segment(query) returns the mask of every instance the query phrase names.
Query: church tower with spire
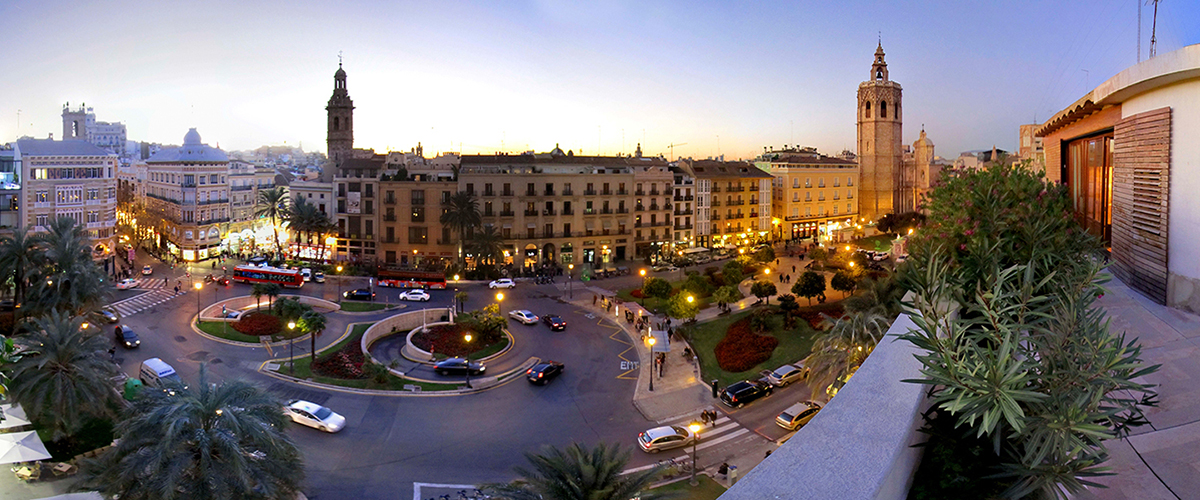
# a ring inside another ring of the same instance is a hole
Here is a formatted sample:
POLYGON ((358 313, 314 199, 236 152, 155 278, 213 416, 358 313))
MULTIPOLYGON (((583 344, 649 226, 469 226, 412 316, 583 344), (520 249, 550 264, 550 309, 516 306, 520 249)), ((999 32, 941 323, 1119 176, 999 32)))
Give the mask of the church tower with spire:
POLYGON ((339 57, 339 68, 334 75, 335 83, 333 93, 327 104, 327 155, 334 166, 338 165, 343 159, 348 158, 353 147, 353 111, 354 107, 346 86, 346 73, 343 68, 339 57))
POLYGON ((898 180, 901 174, 903 155, 901 102, 902 90, 900 84, 889 79, 885 55, 880 42, 875 53, 869 81, 861 82, 858 89, 857 119, 858 157, 860 169, 859 202, 859 215, 869 221, 876 221, 884 215, 895 213, 897 192, 902 186, 898 180))

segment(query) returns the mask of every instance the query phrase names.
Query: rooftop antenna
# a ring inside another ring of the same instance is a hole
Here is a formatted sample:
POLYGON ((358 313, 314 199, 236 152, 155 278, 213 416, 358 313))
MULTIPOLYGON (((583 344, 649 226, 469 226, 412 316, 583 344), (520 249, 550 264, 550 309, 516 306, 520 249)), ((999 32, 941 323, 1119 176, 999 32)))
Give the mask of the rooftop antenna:
POLYGON ((1140 63, 1141 59, 1141 35, 1142 17, 1141 0, 1135 0, 1135 4, 1137 8, 1137 62, 1140 63))
POLYGON ((1154 3, 1154 10, 1152 24, 1152 34, 1150 42, 1149 53, 1148 58, 1153 58, 1156 54, 1156 29, 1157 9, 1158 3, 1162 0, 1148 0, 1148 3, 1154 3))

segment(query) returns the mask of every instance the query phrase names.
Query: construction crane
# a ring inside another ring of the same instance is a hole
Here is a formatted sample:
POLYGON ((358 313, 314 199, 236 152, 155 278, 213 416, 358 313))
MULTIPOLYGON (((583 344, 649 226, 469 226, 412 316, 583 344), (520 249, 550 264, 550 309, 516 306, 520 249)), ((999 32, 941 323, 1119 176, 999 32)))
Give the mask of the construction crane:
POLYGON ((674 157, 673 148, 677 146, 681 146, 689 144, 687 143, 673 143, 669 145, 668 146, 672 159, 672 161, 674 161, 674 157))

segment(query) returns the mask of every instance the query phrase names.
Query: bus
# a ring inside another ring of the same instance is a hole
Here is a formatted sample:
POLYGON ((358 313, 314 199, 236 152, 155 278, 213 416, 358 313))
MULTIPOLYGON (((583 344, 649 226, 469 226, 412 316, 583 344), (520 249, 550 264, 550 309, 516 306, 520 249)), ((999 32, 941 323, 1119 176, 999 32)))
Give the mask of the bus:
POLYGON ((261 267, 250 265, 240 265, 235 267, 232 278, 235 281, 243 283, 273 283, 278 284, 284 287, 299 288, 303 285, 304 281, 299 270, 290 270, 271 267, 261 267))
POLYGON ((382 287, 405 288, 446 289, 446 279, 443 273, 437 272, 402 270, 393 270, 381 269, 378 273, 377 284, 382 287))

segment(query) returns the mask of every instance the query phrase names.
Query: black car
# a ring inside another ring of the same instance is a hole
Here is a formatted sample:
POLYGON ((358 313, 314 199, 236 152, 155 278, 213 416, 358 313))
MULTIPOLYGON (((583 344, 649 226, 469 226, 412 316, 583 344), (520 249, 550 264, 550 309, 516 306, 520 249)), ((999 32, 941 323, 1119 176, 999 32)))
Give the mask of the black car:
POLYGON ((552 331, 561 331, 566 329, 567 322, 557 315, 550 314, 541 316, 542 321, 547 324, 552 331))
POLYGON ((361 288, 343 292, 343 298, 350 300, 355 300, 374 301, 375 294, 372 290, 365 288, 361 288))
POLYGON ((773 389, 769 383, 761 380, 755 381, 744 381, 738 382, 727 387, 720 393, 720 400, 726 405, 733 408, 740 408, 744 405, 771 394, 773 389))
POLYGON ((551 379, 555 378, 563 372, 565 368, 565 364, 554 361, 546 361, 535 365, 526 371, 527 378, 530 382, 539 385, 546 385, 551 379))
POLYGON ((115 326, 115 337, 116 343, 122 345, 126 348, 130 349, 138 347, 140 344, 140 340, 136 334, 132 329, 124 325, 115 326))
POLYGON ((470 375, 479 375, 484 373, 486 368, 481 362, 470 362, 468 367, 468 363, 466 359, 462 358, 449 358, 439 362, 435 366, 435 370, 439 375, 462 374, 467 374, 469 369, 470 375))

